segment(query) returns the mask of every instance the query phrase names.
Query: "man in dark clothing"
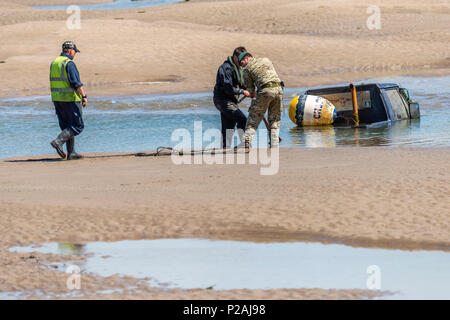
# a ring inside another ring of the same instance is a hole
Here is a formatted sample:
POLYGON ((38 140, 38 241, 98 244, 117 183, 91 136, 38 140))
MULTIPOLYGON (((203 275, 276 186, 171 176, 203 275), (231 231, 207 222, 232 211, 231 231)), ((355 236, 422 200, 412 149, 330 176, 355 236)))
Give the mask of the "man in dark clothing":
POLYGON ((87 98, 80 80, 79 73, 73 59, 76 53, 80 52, 76 46, 72 41, 65 41, 62 46, 62 54, 52 62, 50 69, 50 84, 52 100, 54 104, 60 127, 62 131, 55 140, 50 143, 52 147, 56 149, 61 158, 69 160, 74 160, 83 158, 84 156, 75 152, 75 136, 81 133, 84 128, 81 106, 85 107, 87 103, 87 98), (63 146, 66 142, 67 154, 63 151, 63 146))
POLYGON ((237 47, 234 51, 232 56, 228 57, 226 61, 219 67, 216 78, 216 83, 214 89, 214 95, 213 100, 216 107, 221 112, 222 136, 222 147, 226 148, 230 147, 235 126, 237 126, 239 138, 243 142, 243 135, 247 120, 245 116, 238 106, 238 98, 240 94, 244 94, 246 96, 250 96, 250 93, 244 89, 244 84, 242 68, 239 66, 238 59, 239 54, 247 50, 243 47, 237 47))

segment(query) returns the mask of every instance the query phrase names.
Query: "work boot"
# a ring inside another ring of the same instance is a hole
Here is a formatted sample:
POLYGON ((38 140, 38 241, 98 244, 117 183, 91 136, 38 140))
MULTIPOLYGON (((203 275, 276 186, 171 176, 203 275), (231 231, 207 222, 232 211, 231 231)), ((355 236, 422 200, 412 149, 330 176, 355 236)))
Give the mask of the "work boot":
POLYGON ((84 158, 84 155, 78 153, 74 151, 75 143, 75 138, 73 137, 69 139, 66 144, 67 150, 67 160, 76 160, 84 158))
POLYGON ((279 129, 271 129, 270 132, 270 140, 269 144, 270 148, 275 148, 279 146, 280 139, 279 136, 279 129))
POLYGON ((56 149, 57 152, 63 160, 66 158, 66 154, 63 150, 63 146, 68 140, 74 136, 73 132, 70 129, 66 128, 57 136, 57 138, 50 143, 52 147, 56 149))

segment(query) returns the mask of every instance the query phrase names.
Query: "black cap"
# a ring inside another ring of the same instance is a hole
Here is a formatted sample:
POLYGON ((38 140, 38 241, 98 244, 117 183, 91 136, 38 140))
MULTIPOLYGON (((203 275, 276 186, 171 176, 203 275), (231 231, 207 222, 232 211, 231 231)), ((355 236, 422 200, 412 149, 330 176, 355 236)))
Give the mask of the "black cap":
POLYGON ((80 52, 77 47, 73 41, 66 41, 62 44, 62 48, 63 50, 68 49, 74 49, 76 53, 77 52, 80 52))

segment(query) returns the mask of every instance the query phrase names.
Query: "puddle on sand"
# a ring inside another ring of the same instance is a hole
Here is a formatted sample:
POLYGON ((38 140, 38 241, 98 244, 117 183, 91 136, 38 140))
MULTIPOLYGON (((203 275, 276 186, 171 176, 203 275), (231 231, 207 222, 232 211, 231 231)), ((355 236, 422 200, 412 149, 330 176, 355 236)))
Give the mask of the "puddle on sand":
POLYGON ((38 248, 28 247, 14 247, 9 251, 83 255, 88 256, 82 267, 84 271, 106 277, 116 274, 138 278, 150 278, 159 283, 169 283, 170 287, 185 288, 212 288, 216 290, 245 289, 300 288, 345 289, 368 289, 367 283, 377 284, 376 279, 380 280, 380 290, 395 292, 393 296, 383 297, 390 299, 450 299, 450 253, 439 251, 409 251, 357 248, 341 245, 326 245, 318 243, 259 243, 232 241, 217 241, 193 239, 160 239, 111 242, 94 242, 83 245, 48 243, 38 248))
MULTIPOLYGON (((24 300, 32 298, 51 299, 59 298, 66 299, 73 299, 82 298, 86 293, 76 290, 61 294, 62 293, 46 293, 40 290, 26 290, 24 291, 16 291, 0 292, 0 300, 24 300)), ((100 296, 116 294, 124 294, 124 289, 112 289, 110 290, 102 290, 98 291, 86 292, 90 295, 95 296, 100 296)))

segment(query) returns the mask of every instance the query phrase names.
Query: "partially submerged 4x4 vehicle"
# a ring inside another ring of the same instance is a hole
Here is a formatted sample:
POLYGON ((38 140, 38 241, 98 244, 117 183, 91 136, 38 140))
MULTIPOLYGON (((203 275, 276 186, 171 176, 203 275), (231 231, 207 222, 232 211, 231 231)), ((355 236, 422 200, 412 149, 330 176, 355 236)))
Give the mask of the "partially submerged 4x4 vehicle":
POLYGON ((355 127, 370 127, 382 125, 394 121, 420 118, 420 113, 419 104, 411 100, 408 90, 400 87, 396 84, 387 83, 366 84, 324 88, 307 90, 304 94, 297 96, 291 101, 289 109, 289 116, 291 120, 299 126, 324 125, 351 125, 355 127))

